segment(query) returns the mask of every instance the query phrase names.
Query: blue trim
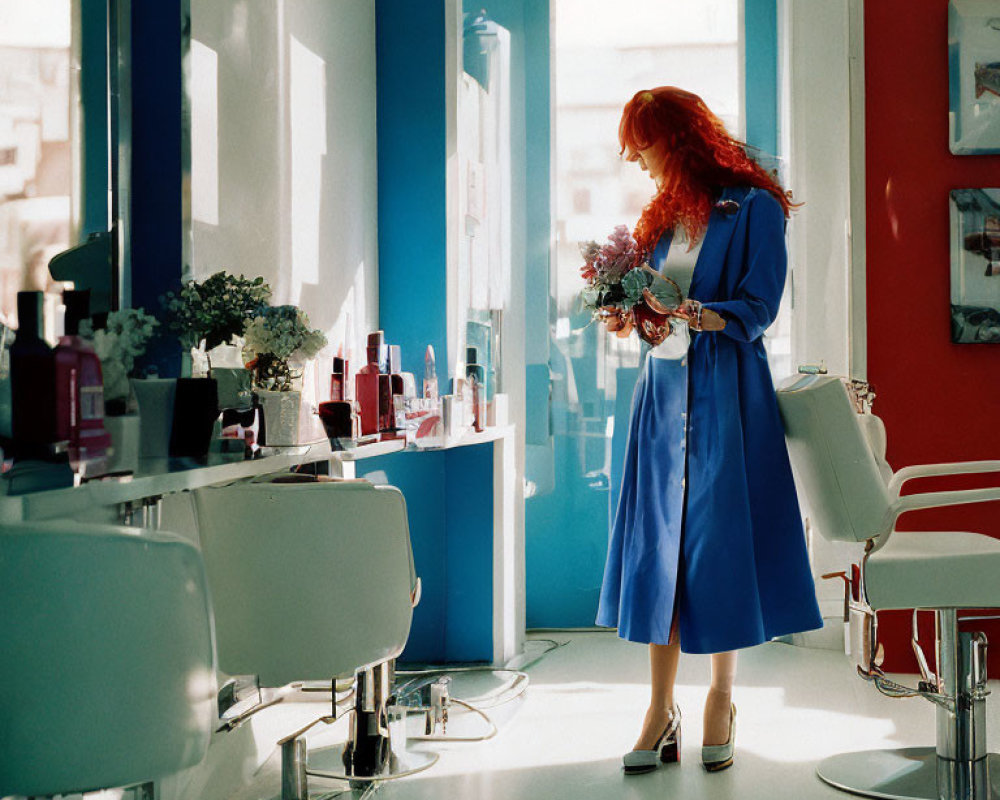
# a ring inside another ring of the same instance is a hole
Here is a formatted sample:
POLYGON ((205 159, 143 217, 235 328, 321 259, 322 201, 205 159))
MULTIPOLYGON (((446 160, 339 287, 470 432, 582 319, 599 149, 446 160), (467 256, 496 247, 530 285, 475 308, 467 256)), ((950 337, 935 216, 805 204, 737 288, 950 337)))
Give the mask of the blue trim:
POLYGON ((747 143, 772 156, 778 153, 778 71, 777 0, 744 0, 746 139, 747 143))
POLYGON ((442 391, 447 391, 445 368, 447 353, 446 123, 444 3, 414 3, 403 0, 376 0, 376 44, 378 181, 379 321, 388 342, 401 345, 404 370, 423 376, 423 356, 427 344, 434 345, 442 391))
POLYGON ((107 0, 81 0, 80 15, 81 29, 80 42, 81 75, 80 94, 82 121, 82 199, 80 241, 84 241, 89 233, 108 230, 108 201, 109 159, 107 83, 107 0))
MULTIPOLYGON (((182 184, 181 151, 182 119, 181 10, 179 0, 160 0, 155 3, 132 3, 132 108, 131 305, 156 314, 160 309, 160 296, 180 282, 182 274, 182 184)), ((180 363, 178 345, 171 339, 160 337, 143 360, 158 367, 162 376, 178 375, 180 363)))

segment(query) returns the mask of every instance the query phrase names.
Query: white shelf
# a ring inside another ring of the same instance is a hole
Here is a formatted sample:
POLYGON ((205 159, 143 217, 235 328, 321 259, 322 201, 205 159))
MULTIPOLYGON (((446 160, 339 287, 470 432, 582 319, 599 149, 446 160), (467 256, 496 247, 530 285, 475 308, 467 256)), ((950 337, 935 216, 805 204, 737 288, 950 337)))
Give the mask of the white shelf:
POLYGON ((147 459, 142 462, 138 473, 126 479, 89 481, 78 486, 11 496, 0 497, 0 520, 29 519, 37 520, 76 515, 97 507, 112 506, 151 497, 216 485, 283 471, 302 464, 330 461, 352 462, 396 452, 415 452, 439 450, 491 442, 512 433, 513 425, 485 429, 482 433, 470 433, 441 447, 431 448, 406 447, 403 439, 391 439, 358 446, 354 450, 332 451, 327 441, 298 446, 266 449, 267 456, 253 460, 204 465, 179 459, 147 459))

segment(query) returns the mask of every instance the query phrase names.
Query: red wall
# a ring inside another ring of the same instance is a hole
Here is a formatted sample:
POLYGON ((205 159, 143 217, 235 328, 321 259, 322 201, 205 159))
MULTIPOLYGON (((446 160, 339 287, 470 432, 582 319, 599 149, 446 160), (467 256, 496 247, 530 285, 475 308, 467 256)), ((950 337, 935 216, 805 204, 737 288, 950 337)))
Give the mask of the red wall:
MULTIPOLYGON (((952 156, 948 148, 948 116, 947 0, 879 0, 865 3, 865 60, 868 378, 877 395, 874 410, 884 419, 888 433, 888 460, 894 469, 913 464, 1000 458, 1000 344, 956 345, 950 342, 949 299, 949 191, 954 188, 1000 187, 1000 156, 952 156)), ((901 519, 899 529, 976 531, 1000 538, 1000 502, 912 513, 901 519)), ((916 670, 908 641, 910 614, 895 612, 880 615, 880 636, 887 649, 885 668, 897 671, 916 670)), ((920 481, 920 490, 999 485, 1000 477, 920 481)), ((1000 676, 1000 647, 992 647, 990 655, 991 677, 1000 676)), ((1000 624, 979 623, 993 642, 1000 643, 1000 624)))

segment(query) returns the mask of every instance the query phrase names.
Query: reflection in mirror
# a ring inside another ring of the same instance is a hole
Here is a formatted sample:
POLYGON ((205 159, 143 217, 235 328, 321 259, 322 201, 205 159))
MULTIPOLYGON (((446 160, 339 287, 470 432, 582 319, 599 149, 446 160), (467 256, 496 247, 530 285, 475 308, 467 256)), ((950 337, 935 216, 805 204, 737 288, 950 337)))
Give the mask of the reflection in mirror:
POLYGON ((46 293, 46 338, 54 340, 57 334, 57 319, 64 283, 51 279, 47 267, 50 258, 75 241, 74 221, 77 210, 73 204, 74 164, 71 112, 75 98, 71 80, 72 0, 35 0, 29 3, 3 3, 0 7, 0 323, 16 328, 16 295, 19 290, 38 290, 46 293))

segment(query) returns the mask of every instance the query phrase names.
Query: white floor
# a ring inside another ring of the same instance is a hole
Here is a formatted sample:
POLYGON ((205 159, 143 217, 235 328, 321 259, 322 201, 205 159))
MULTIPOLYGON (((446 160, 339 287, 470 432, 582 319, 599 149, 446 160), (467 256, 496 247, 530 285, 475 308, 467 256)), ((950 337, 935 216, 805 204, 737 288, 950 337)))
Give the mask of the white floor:
MULTIPOLYGON (((848 797, 822 783, 814 774, 816 762, 829 755, 866 748, 933 745, 934 708, 923 699, 888 699, 854 674, 853 666, 841 652, 772 643, 742 651, 734 700, 738 709, 734 768, 708 775, 700 765, 701 709, 708 683, 708 656, 682 656, 676 696, 683 715, 682 760, 652 774, 624 777, 619 758, 635 741, 647 701, 648 664, 646 647, 621 641, 614 634, 573 632, 542 635, 565 643, 528 668, 530 686, 521 698, 489 710, 500 731, 492 740, 474 743, 422 743, 411 748, 439 751, 440 762, 422 774, 382 784, 375 796, 389 800, 490 800, 614 798, 755 799, 786 797, 802 800, 848 797)), ((280 757, 275 751, 247 785, 230 800, 274 798, 280 791, 280 757)), ((319 749, 344 739, 345 720, 310 738, 310 749, 319 749)), ((478 720, 456 713, 448 732, 471 734, 478 720)), ((990 712, 988 740, 997 751, 1000 722, 994 699, 990 712)), ((312 778, 312 792, 344 790, 345 784, 312 778)), ((462 682, 456 681, 454 694, 461 697, 462 682)), ((995 698, 999 687, 991 680, 995 698)))

